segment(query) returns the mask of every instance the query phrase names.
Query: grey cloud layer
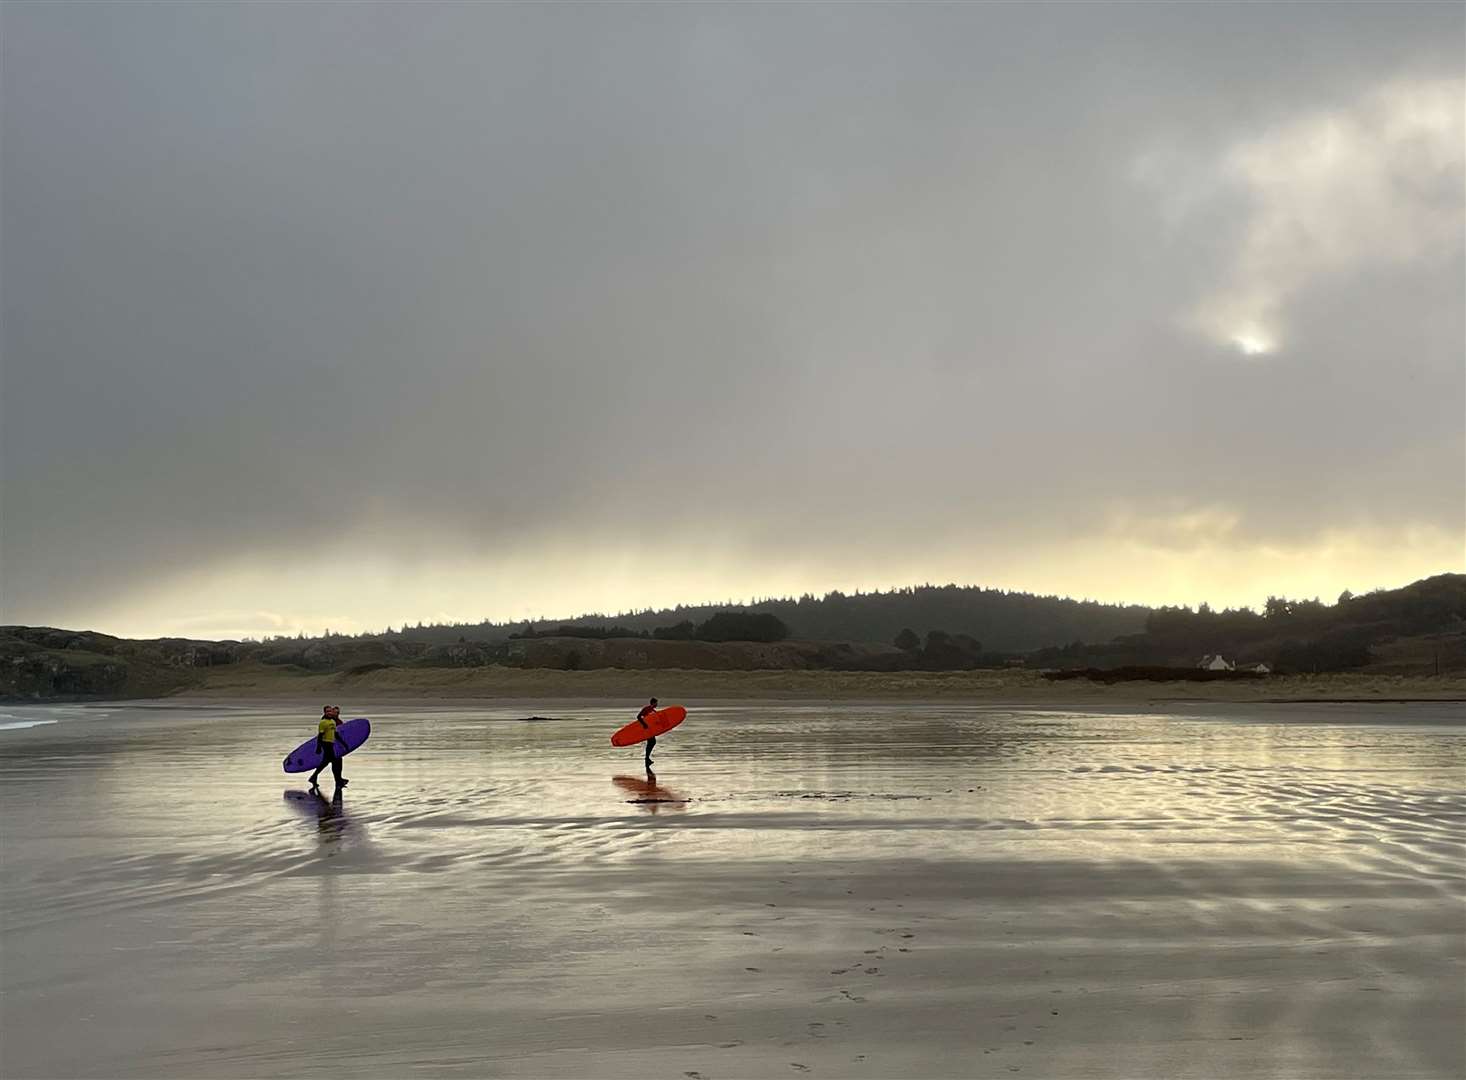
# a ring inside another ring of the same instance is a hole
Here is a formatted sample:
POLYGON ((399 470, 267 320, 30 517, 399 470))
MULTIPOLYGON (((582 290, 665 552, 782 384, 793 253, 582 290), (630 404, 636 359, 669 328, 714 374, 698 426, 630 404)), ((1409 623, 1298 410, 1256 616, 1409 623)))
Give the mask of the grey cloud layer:
MULTIPOLYGON (((1186 314, 1227 282, 1258 211, 1255 192, 1218 186, 1178 218, 1154 184, 1180 184, 1179 172, 1138 180, 1137 163, 1161 157, 1205 173, 1228 149, 1321 110, 1349 110, 1380 86, 1461 80, 1462 8, 1450 5, 813 7, 8 4, 3 19, 3 396, 0 602, 7 617, 71 616, 137 582, 246 551, 315 555, 343 533, 367 531, 385 553, 421 547, 425 535, 492 545, 571 533, 626 533, 648 514, 779 543, 783 521, 798 520, 800 545, 909 546, 916 531, 1004 544, 1097 526, 1111 506, 1221 505, 1239 512, 1245 535, 1286 543, 1322 530, 1386 524, 1462 528, 1463 258, 1460 238, 1421 258, 1312 275, 1288 297, 1286 348, 1251 360, 1187 327, 1186 314)), ((1409 200, 1460 207, 1459 163, 1411 174, 1409 200)))

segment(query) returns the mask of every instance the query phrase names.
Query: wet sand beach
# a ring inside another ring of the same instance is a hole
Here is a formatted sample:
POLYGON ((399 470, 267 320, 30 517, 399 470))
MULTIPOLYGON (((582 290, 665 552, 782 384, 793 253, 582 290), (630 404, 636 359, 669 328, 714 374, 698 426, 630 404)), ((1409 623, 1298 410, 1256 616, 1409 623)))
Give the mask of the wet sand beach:
POLYGON ((640 749, 613 751, 606 738, 635 709, 545 700, 418 708, 343 702, 343 716, 370 715, 373 739, 344 763, 351 783, 340 800, 313 797, 279 762, 314 726, 310 709, 186 703, 0 709, 0 1073, 7 1077, 164 1076, 857 1077, 1457 1077, 1466 1072, 1460 1021, 1466 1010, 1466 733, 1458 705, 1205 703, 1157 709, 913 704, 743 703, 701 708, 657 746, 655 776, 642 772, 640 749))

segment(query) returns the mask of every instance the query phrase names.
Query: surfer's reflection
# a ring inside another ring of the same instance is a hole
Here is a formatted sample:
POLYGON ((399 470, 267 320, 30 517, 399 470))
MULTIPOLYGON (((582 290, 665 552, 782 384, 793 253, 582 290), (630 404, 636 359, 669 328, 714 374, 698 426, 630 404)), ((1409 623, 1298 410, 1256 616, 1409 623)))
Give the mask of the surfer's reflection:
POLYGON ((316 818, 319 837, 323 843, 335 843, 350 824, 345 814, 342 788, 337 787, 329 800, 318 788, 306 791, 286 790, 284 796, 286 802, 303 813, 316 818))
POLYGON ((628 801, 653 814, 666 807, 678 810, 683 809, 690 800, 681 794, 658 784, 655 773, 647 768, 644 778, 622 775, 614 776, 613 783, 619 788, 632 796, 628 801))

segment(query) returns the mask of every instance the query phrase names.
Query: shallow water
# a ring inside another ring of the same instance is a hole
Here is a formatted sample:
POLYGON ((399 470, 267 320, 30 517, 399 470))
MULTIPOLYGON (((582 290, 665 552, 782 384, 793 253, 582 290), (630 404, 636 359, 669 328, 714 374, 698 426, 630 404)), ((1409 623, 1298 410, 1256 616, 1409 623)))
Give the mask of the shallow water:
POLYGON ((351 784, 341 799, 317 798, 279 768, 285 752, 313 732, 315 715, 262 708, 151 706, 0 708, 0 1073, 7 1075, 284 1075, 318 1067, 362 1075, 849 1075, 1222 1076, 1459 1076, 1466 1070, 1458 1023, 1466 1005, 1466 733, 1455 706, 1217 706, 1164 716, 951 706, 703 706, 657 746, 654 778, 606 739, 635 709, 535 704, 522 707, 342 710, 373 718, 372 740, 344 762, 351 784))

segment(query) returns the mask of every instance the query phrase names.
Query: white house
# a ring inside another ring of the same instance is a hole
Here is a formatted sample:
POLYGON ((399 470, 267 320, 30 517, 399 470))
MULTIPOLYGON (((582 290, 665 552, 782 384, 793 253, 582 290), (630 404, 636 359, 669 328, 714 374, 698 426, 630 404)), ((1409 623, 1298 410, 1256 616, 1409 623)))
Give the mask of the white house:
POLYGON ((1234 664, 1228 661, 1220 655, 1208 655, 1203 658, 1198 666, 1203 669, 1210 670, 1235 670, 1234 664))

